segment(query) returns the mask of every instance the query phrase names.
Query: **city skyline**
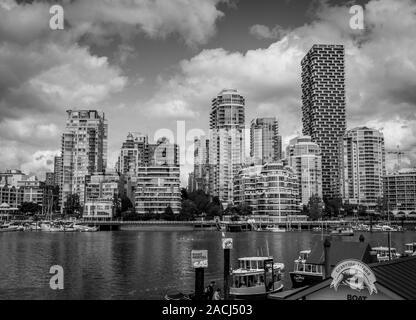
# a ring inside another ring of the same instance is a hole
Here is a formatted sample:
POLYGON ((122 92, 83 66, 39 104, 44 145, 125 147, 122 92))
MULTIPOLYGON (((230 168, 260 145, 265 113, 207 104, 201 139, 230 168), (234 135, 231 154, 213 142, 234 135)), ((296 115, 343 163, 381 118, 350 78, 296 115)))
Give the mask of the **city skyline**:
POLYGON ((270 317, 272 309, 288 300, 416 300, 416 9, 416 0, 16 0, 0 0, 0 300, 150 300, 166 302, 145 307, 160 318, 270 317), (270 307, 256 306, 261 299, 270 307))
MULTIPOLYGON (((65 6, 68 22, 74 22, 62 31, 45 30, 43 21, 50 18, 44 3, 35 2, 23 8, 13 1, 7 1, 0 6, 2 47, 0 61, 6 65, 19 65, 25 67, 34 62, 27 59, 25 55, 44 56, 51 62, 32 65, 33 73, 20 72, 18 82, 8 76, 17 70, 1 72, 2 105, 0 119, 1 148, 5 151, 0 157, 0 168, 17 168, 43 177, 46 171, 52 171, 53 157, 60 151, 59 138, 64 127, 63 113, 69 108, 103 110, 109 120, 109 167, 113 168, 117 160, 120 145, 129 131, 140 131, 148 134, 150 139, 159 128, 176 129, 176 120, 185 120, 187 129, 198 128, 207 131, 208 125, 205 120, 209 112, 210 99, 224 88, 237 88, 246 99, 246 123, 257 117, 276 117, 281 120, 280 128, 284 146, 301 132, 301 119, 300 61, 314 43, 329 43, 344 44, 346 53, 346 84, 348 129, 362 125, 384 130, 386 149, 395 149, 398 144, 405 153, 402 162, 408 166, 414 166, 415 136, 413 78, 411 70, 414 65, 412 29, 416 22, 411 13, 416 9, 412 1, 369 1, 365 3, 366 23, 378 28, 368 28, 365 38, 362 30, 353 30, 348 27, 349 8, 345 3, 309 5, 306 1, 286 2, 258 5, 254 11, 252 5, 243 1, 231 5, 214 3, 201 7, 199 19, 203 13, 210 17, 199 37, 192 31, 188 22, 183 22, 187 28, 182 29, 178 26, 154 26, 159 33, 151 34, 140 20, 136 31, 120 39, 117 28, 103 28, 101 36, 95 33, 87 34, 77 23, 84 22, 92 26, 101 26, 103 22, 81 14, 82 5, 76 1, 65 6), (31 15, 32 33, 23 35, 24 26, 9 27, 18 11, 20 15, 31 15), (393 23, 398 16, 407 22, 399 25, 393 23), (381 39, 387 35, 392 39, 387 46, 381 39), (78 84, 62 79, 79 79, 78 84), (243 22, 244 12, 249 18, 243 22), (390 74, 391 78, 385 79, 384 74, 390 74)), ((181 183, 185 186, 191 165, 181 169, 181 183)), ((106 22, 109 26, 116 26, 121 22, 111 15, 106 22)), ((122 3, 111 9, 126 12, 122 3)), ((172 16, 173 21, 180 21, 182 17, 172 16)), ((101 11, 106 12, 109 8, 102 4, 101 11)))

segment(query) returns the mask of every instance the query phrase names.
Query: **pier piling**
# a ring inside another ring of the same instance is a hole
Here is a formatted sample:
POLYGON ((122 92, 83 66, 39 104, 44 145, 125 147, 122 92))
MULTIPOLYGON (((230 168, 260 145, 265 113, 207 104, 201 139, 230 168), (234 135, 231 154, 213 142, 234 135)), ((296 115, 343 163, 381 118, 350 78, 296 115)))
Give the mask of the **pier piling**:
POLYGON ((199 301, 203 300, 204 288, 204 268, 195 268, 195 299, 199 301))
POLYGON ((229 300, 229 294, 230 282, 229 284, 230 278, 230 249, 224 249, 224 300, 229 300))
POLYGON ((329 277, 331 272, 330 268, 329 253, 331 244, 328 238, 329 237, 327 237, 324 242, 324 262, 325 274, 325 278, 327 278, 329 277))

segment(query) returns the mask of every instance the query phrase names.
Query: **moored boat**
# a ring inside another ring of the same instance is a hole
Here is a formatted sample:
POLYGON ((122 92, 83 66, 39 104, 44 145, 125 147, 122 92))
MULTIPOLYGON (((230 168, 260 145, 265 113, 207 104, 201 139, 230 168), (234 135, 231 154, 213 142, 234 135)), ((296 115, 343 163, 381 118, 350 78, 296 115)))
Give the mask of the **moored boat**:
POLYGON ((286 229, 278 227, 277 225, 277 227, 272 225, 267 226, 264 230, 264 231, 270 232, 274 232, 277 233, 286 232, 286 229))
POLYGON ((95 232, 99 231, 99 227, 97 226, 92 227, 83 225, 74 224, 73 226, 76 231, 83 232, 95 232))
POLYGON ((42 222, 40 226, 40 230, 46 232, 63 232, 64 230, 62 226, 54 224, 55 223, 47 222, 42 222))
POLYGON ((273 261, 273 257, 247 257, 238 259, 239 265, 238 269, 232 271, 231 276, 231 281, 230 294, 233 299, 265 299, 268 294, 278 292, 283 290, 283 282, 282 280, 283 276, 284 264, 280 263, 276 263, 273 261))
POLYGON ((370 231, 370 226, 365 224, 358 224, 354 226, 353 225, 353 230, 358 231, 362 231, 366 232, 370 231))
POLYGON ((343 227, 339 227, 331 231, 331 235, 342 236, 352 236, 354 235, 354 231, 353 229, 348 227, 349 228, 343 227))
POLYGON ((0 232, 5 232, 22 231, 23 229, 23 227, 19 225, 9 223, 5 223, 7 224, 0 225, 0 232))
POLYGON ((323 267, 321 264, 317 264, 307 263, 307 260, 312 250, 304 250, 300 252, 299 258, 294 261, 294 267, 293 271, 289 273, 291 280, 293 288, 299 288, 305 286, 312 285, 318 283, 323 280, 323 267))
POLYGON ((402 231, 402 228, 400 227, 394 227, 390 225, 376 225, 372 227, 372 231, 375 232, 395 232, 402 231))
POLYGON ((388 247, 378 246, 380 247, 373 247, 372 250, 376 255, 378 263, 379 262, 383 262, 391 260, 400 258, 402 256, 397 252, 396 248, 390 248, 390 250, 389 249, 388 247))
POLYGON ((416 255, 416 242, 412 242, 414 243, 409 243, 405 244, 405 247, 404 256, 412 256, 416 255))

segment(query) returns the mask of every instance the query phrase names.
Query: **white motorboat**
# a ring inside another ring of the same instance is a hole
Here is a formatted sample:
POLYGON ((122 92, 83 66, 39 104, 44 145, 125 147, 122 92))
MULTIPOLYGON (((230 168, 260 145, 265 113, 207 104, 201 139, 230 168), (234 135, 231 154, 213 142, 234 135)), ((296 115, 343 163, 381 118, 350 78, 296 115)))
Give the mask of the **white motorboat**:
POLYGON ((9 232, 18 231, 22 231, 22 226, 12 224, 8 223, 5 224, 1 225, 0 226, 0 232, 9 232))
POLYGON ((391 226, 389 225, 376 225, 372 227, 372 231, 387 232, 395 232, 399 231, 399 229, 391 226))
POLYGON ((370 231, 370 226, 369 226, 365 224, 358 224, 352 228, 354 229, 352 230, 358 231, 362 231, 366 232, 370 231))
POLYGON ((52 223, 41 223, 40 227, 41 231, 48 232, 62 232, 64 231, 63 227, 52 223))
POLYGON ((266 227, 265 230, 265 231, 272 232, 280 233, 282 232, 286 232, 286 229, 281 228, 270 225, 266 227))
POLYGON ((75 224, 73 226, 77 231, 82 232, 95 232, 99 231, 99 227, 97 226, 92 227, 83 225, 79 225, 75 224))
POLYGON ((412 242, 414 243, 409 243, 405 244, 405 248, 404 255, 407 256, 416 256, 416 242, 412 242))
POLYGON ((391 260, 400 258, 401 256, 397 251, 395 248, 390 248, 390 255, 389 252, 389 248, 387 247, 380 246, 378 247, 373 247, 372 250, 376 254, 378 262, 383 262, 391 260))
POLYGON ((323 265, 320 265, 307 263, 307 260, 311 253, 311 250, 304 250, 300 252, 299 258, 294 261, 294 267, 293 271, 289 273, 292 283, 292 288, 298 288, 318 283, 324 279, 323 270, 323 265))
POLYGON ((331 231, 331 235, 344 236, 353 236, 354 234, 354 230, 351 228, 340 227, 331 231))
POLYGON ((283 279, 284 263, 274 263, 273 257, 247 257, 238 259, 239 265, 238 269, 232 271, 231 276, 231 280, 230 295, 236 299, 262 299, 266 298, 268 294, 278 292, 283 290, 283 279))

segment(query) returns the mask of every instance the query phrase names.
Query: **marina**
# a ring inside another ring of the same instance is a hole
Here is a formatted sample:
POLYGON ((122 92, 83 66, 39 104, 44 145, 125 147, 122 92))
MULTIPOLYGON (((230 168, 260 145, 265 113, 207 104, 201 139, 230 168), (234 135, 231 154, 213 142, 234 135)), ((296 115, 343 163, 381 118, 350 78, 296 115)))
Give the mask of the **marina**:
MULTIPOLYGON (((177 293, 190 294, 194 291, 195 275, 190 259, 192 250, 206 249, 208 253, 208 267, 205 271, 205 285, 214 280, 217 287, 223 288, 223 250, 221 244, 222 232, 214 231, 167 231, 147 231, 133 230, 118 232, 5 232, 0 234, 0 277, 0 299, 163 299, 167 293, 177 293), (49 289, 49 268, 53 265, 61 265, 65 271, 65 290, 55 291, 49 289)), ((231 251, 231 268, 237 270, 239 266, 239 259, 243 257, 273 257, 274 262, 281 263, 285 266, 281 279, 284 292, 292 289, 291 272, 300 252, 307 249, 313 254, 315 244, 322 241, 321 234, 308 231, 300 232, 295 231, 282 233, 266 232, 248 232, 226 233, 226 237, 232 237, 235 245, 231 251)), ((387 233, 354 232, 354 236, 342 237, 342 241, 348 243, 358 243, 361 233, 372 247, 387 246, 387 233)), ((416 235, 413 231, 391 233, 391 246, 402 253, 410 247, 405 245, 414 243, 416 235)), ((333 252, 338 252, 333 246, 333 252)))

